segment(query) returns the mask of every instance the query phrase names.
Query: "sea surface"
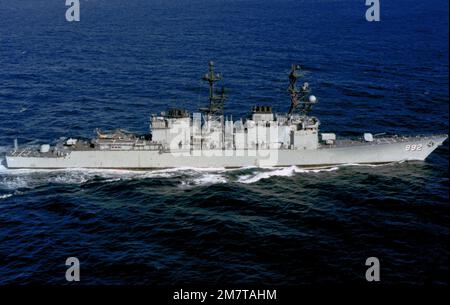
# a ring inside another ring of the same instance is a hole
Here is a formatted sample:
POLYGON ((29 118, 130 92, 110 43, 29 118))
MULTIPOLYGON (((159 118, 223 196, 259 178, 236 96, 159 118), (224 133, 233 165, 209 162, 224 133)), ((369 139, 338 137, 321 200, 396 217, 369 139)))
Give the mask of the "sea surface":
MULTIPOLYGON (((321 131, 356 137, 365 132, 395 134, 420 134, 449 133, 448 1, 381 1, 381 22, 366 22, 364 1, 340 0, 194 0, 186 1, 164 0, 81 0, 81 22, 65 21, 65 0, 0 0, 0 161, 17 136, 20 146, 53 143, 63 136, 91 137, 95 128, 110 130, 118 127, 141 133, 148 133, 149 115, 175 105, 194 111, 207 102, 208 86, 201 81, 209 60, 214 60, 229 96, 225 111, 234 117, 244 116, 254 104, 271 104, 280 112, 288 110, 287 76, 291 63, 298 63, 319 101, 312 113, 321 120, 321 131)), ((381 284, 448 284, 449 232, 448 141, 424 162, 400 163, 372 166, 349 165, 319 169, 281 168, 207 169, 186 168, 150 171, 102 170, 9 170, 0 165, 0 284, 65 284, 66 257, 76 256, 81 262, 81 284, 256 284, 277 285, 365 283, 366 258, 376 256, 381 262, 381 284)))

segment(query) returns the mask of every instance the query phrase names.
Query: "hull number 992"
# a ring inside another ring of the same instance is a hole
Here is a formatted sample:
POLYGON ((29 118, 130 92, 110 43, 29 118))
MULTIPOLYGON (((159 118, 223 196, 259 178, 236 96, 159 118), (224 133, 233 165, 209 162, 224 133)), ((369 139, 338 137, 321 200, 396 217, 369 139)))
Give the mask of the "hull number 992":
POLYGON ((410 145, 409 144, 405 146, 405 150, 408 151, 421 151, 422 149, 422 144, 416 144, 418 145, 414 144, 410 145))

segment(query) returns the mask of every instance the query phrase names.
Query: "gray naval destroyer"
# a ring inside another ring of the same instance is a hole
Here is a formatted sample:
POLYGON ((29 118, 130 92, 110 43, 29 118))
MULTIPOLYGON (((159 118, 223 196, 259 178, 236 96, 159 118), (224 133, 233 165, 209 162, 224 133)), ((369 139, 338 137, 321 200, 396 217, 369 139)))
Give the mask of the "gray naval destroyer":
POLYGON ((29 147, 19 148, 15 139, 14 149, 6 154, 6 166, 11 169, 22 168, 50 169, 73 168, 144 169, 184 167, 217 168, 292 166, 323 166, 347 164, 385 163, 414 160, 423 160, 447 139, 447 135, 413 136, 389 136, 364 133, 357 139, 338 138, 334 133, 319 133, 320 120, 308 114, 318 98, 310 94, 310 86, 305 82, 299 89, 296 84, 299 77, 299 66, 293 65, 289 75, 290 108, 286 114, 274 113, 269 105, 254 106, 248 117, 233 121, 232 117, 225 116, 223 111, 226 98, 224 90, 216 92, 215 83, 221 79, 221 75, 215 73, 213 63, 209 62, 209 72, 202 77, 209 85, 209 105, 192 114, 183 109, 172 108, 165 112, 151 115, 149 133, 140 135, 119 129, 114 132, 106 133, 96 130, 96 137, 91 140, 72 138, 63 138, 54 145, 44 144, 39 147, 29 147))

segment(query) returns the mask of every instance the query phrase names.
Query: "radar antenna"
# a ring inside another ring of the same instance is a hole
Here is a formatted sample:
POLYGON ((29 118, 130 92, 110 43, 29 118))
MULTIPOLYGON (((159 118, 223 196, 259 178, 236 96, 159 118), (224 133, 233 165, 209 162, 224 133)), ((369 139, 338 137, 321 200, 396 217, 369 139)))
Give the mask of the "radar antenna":
POLYGON ((216 95, 214 88, 215 82, 221 80, 221 74, 214 74, 214 62, 210 60, 209 65, 209 72, 201 78, 209 83, 209 107, 200 108, 200 111, 204 112, 204 113, 213 115, 214 114, 223 114, 223 109, 224 103, 227 97, 225 94, 225 89, 222 87, 220 95, 216 95))
POLYGON ((290 83, 288 89, 291 96, 291 104, 288 113, 288 118, 290 118, 293 113, 295 113, 296 108, 301 104, 300 113, 303 115, 307 115, 311 111, 312 105, 316 103, 317 101, 316 97, 312 95, 309 95, 310 91, 309 83, 305 82, 299 91, 296 84, 298 78, 302 75, 297 72, 301 69, 299 65, 293 64, 289 76, 290 83))

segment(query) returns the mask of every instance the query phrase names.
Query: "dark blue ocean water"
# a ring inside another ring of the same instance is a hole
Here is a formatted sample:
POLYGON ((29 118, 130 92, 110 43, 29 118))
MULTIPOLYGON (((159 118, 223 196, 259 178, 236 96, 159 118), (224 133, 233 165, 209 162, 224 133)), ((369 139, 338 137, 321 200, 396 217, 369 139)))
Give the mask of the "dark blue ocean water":
MULTIPOLYGON (((94 128, 112 129, 118 127, 144 133, 148 130, 149 115, 175 105, 194 111, 206 102, 207 88, 200 80, 212 58, 223 75, 229 97, 225 111, 234 116, 245 115, 253 104, 271 104, 280 112, 288 109, 287 76, 291 63, 299 63, 319 100, 313 113, 322 120, 321 129, 350 137, 365 132, 397 134, 447 133, 449 112, 448 43, 448 2, 444 0, 420 1, 381 1, 381 22, 366 23, 364 0, 299 0, 295 1, 243 0, 140 1, 98 0, 81 1, 81 21, 73 24, 65 21, 65 0, 0 0, 0 154, 11 148, 13 139, 18 136, 20 144, 52 142, 63 136, 91 136, 94 128)), ((423 162, 370 166, 350 166, 314 171, 295 168, 226 170, 222 169, 204 170, 186 169, 139 172, 125 171, 50 171, 10 170, 0 167, 0 283, 65 283, 65 258, 76 255, 81 262, 81 284, 208 284, 243 283, 248 284, 365 283, 366 257, 375 256, 380 259, 382 283, 448 284, 449 228, 448 179, 448 146, 447 142, 423 162)))

